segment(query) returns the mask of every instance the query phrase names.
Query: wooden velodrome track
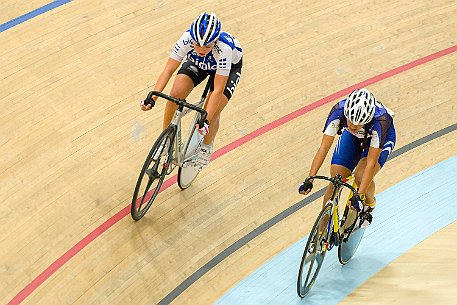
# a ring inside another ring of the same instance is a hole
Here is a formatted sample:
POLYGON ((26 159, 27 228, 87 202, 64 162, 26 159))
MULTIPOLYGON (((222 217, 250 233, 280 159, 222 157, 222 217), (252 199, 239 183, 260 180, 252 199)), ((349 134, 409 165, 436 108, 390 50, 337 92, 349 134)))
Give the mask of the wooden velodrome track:
MULTIPOLYGON (((166 1, 74 0, 0 33, 0 191, 0 304, 149 304, 156 304, 198 269, 249 232, 302 199, 295 187, 306 176, 312 157, 320 142, 322 125, 329 110, 348 90, 334 96, 318 107, 236 147, 212 162, 187 191, 181 191, 176 184, 164 189, 146 216, 136 224, 127 213, 134 185, 147 152, 161 130, 163 102, 149 112, 141 112, 137 104, 151 89, 175 42, 202 10, 216 11, 223 23, 223 28, 236 36, 243 45, 244 61, 242 78, 234 96, 225 110, 215 147, 219 149, 294 111, 365 80, 443 50, 453 50, 392 75, 384 75, 368 85, 380 100, 396 111, 397 149, 457 122, 457 51, 457 4, 455 0, 417 1, 285 1, 166 1)), ((410 250, 347 297, 344 304, 425 303, 407 287, 414 285, 415 290, 432 289, 428 304, 449 304, 454 303, 452 289, 456 286, 457 228, 455 222, 410 250), (422 268, 423 259, 434 263, 433 268, 422 268), (446 244, 446 251, 436 251, 439 244, 446 244)), ((212 304, 231 287, 281 251, 308 233, 320 207, 319 199, 271 228, 215 266, 175 299, 173 304, 212 304)), ((454 130, 389 162, 376 178, 378 193, 457 153, 457 134, 454 130)), ((18 1, 6 0, 0 4, 0 24, 47 4, 49 0, 18 1)), ((190 96, 192 101, 201 93, 199 88, 190 96)), ((329 173, 327 161, 320 173, 329 173)))

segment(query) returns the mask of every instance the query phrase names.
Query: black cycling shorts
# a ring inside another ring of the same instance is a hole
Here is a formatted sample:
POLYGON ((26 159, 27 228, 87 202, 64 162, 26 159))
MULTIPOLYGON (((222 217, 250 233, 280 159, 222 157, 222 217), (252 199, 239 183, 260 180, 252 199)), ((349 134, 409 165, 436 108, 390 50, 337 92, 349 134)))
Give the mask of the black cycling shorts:
MULTIPOLYGON (((178 71, 178 74, 184 74, 189 76, 192 80, 195 86, 199 85, 209 74, 211 83, 210 84, 210 92, 214 91, 214 83, 215 71, 209 71, 203 70, 197 67, 192 61, 186 60, 178 71)), ((225 89, 224 90, 223 94, 230 100, 239 82, 241 76, 242 64, 242 59, 236 64, 232 64, 225 89)))

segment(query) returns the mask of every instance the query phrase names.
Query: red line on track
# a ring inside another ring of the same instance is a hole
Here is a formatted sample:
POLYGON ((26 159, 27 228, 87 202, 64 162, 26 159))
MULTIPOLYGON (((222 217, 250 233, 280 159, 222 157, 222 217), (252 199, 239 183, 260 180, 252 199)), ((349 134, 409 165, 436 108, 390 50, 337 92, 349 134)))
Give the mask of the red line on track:
MULTIPOLYGON (((270 123, 229 144, 214 152, 212 159, 216 159, 242 145, 294 119, 312 110, 332 101, 342 97, 353 91, 355 88, 365 87, 413 68, 457 51, 457 45, 448 48, 429 55, 393 69, 358 83, 339 91, 301 108, 270 123)), ((7 304, 10 305, 16 305, 21 303, 45 281, 58 270, 67 262, 89 244, 119 221, 129 214, 130 208, 130 204, 103 223, 55 261, 22 290, 7 304)), ((177 179, 176 175, 164 181, 160 191, 161 192, 176 183, 177 179)))

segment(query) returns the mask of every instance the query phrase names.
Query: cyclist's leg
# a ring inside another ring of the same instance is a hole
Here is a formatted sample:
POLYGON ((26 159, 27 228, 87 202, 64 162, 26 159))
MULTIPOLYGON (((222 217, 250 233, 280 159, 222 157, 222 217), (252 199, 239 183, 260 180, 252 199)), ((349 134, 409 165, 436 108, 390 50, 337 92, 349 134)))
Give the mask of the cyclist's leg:
MULTIPOLYGON (((360 159, 361 153, 360 145, 361 139, 354 136, 345 129, 342 134, 339 138, 334 151, 331 162, 331 167, 330 169, 332 177, 339 173, 344 179, 351 175, 352 171, 356 166, 360 159)), ((330 184, 325 193, 323 202, 324 206, 329 199, 331 195, 334 187, 330 184)))
MULTIPOLYGON (((212 101, 212 103, 206 105, 206 109, 209 113, 210 111, 215 114, 213 116, 209 122, 209 132, 204 138, 204 144, 208 145, 212 144, 218 131, 219 127, 221 113, 222 111, 228 103, 228 98, 224 95, 223 95, 216 101, 212 101)), ((210 92, 207 99, 208 101, 212 93, 212 92, 210 92)))
MULTIPOLYGON (((338 174, 344 179, 351 175, 353 169, 357 163, 360 157, 359 148, 359 141, 356 137, 352 135, 345 129, 342 134, 338 139, 332 158, 330 170, 331 178, 338 174)), ((329 184, 324 195, 323 202, 323 207, 331 197, 333 190, 332 184, 329 184)), ((323 218, 324 222, 320 224, 320 231, 324 231, 324 227, 329 219, 323 218)))
POLYGON ((210 76, 212 80, 210 92, 207 98, 205 107, 208 112, 214 113, 213 117, 209 119, 209 133, 205 136, 204 143, 210 145, 214 140, 216 135, 219 128, 220 119, 221 113, 231 98, 239 82, 241 76, 242 64, 242 59, 240 62, 236 64, 232 65, 223 94, 222 96, 219 96, 218 100, 208 103, 214 89, 214 74, 210 76))
MULTIPOLYGON (((389 155, 392 151, 396 141, 395 130, 394 128, 391 128, 390 132, 387 134, 384 145, 377 162, 375 166, 374 175, 372 180, 366 192, 366 206, 358 219, 359 223, 356 223, 356 226, 365 227, 372 222, 374 208, 376 203, 374 195, 375 193, 375 186, 374 177, 381 169, 385 163, 389 155)), ((364 172, 366 168, 367 162, 368 148, 362 153, 362 157, 355 170, 355 175, 356 183, 360 185, 364 172)))
POLYGON ((216 135, 219 127, 220 113, 228 103, 228 99, 224 95, 216 100, 211 100, 211 103, 208 103, 212 95, 212 92, 209 92, 206 100, 205 109, 210 112, 214 114, 210 119, 208 116, 209 127, 209 131, 204 137, 203 142, 200 146, 197 153, 197 157, 195 161, 195 165, 201 170, 205 168, 209 164, 213 150, 213 142, 216 135))
MULTIPOLYGON (((345 166, 337 164, 331 164, 330 172, 331 176, 332 177, 333 177, 338 174, 342 176, 343 178, 344 179, 351 175, 352 171, 348 168, 345 166)), ((333 191, 333 187, 332 184, 329 184, 324 195, 323 202, 323 207, 330 198, 333 191)))
MULTIPOLYGON (((381 168, 380 164, 376 162, 373 178, 368 187, 365 193, 366 197, 366 201, 363 210, 359 213, 359 217, 357 217, 354 227, 357 228, 363 228, 367 226, 372 223, 373 216, 373 212, 376 204, 374 195, 375 193, 375 185, 374 178, 381 168)), ((356 184, 360 185, 367 163, 366 151, 369 149, 366 149, 362 155, 363 156, 359 162, 356 168, 354 173, 356 184)))
MULTIPOLYGON (((176 77, 169 95, 176 98, 184 99, 188 96, 194 87, 192 80, 190 77, 184 74, 178 74, 176 77)), ((174 102, 167 101, 167 102, 164 114, 163 123, 163 129, 165 129, 170 123, 177 108, 177 106, 174 102)))
MULTIPOLYGON (((384 145, 375 168, 374 177, 379 172, 384 165, 393 149, 395 145, 396 139, 396 134, 393 125, 386 136, 384 145)), ((367 158, 369 147, 362 152, 360 160, 356 168, 355 173, 355 177, 357 185, 360 185, 366 166, 367 162, 367 158)), ((375 196, 374 198, 375 190, 375 183, 373 178, 366 192, 367 200, 368 205, 375 205, 375 196)))
MULTIPOLYGON (((367 157, 365 156, 363 157, 362 157, 357 166, 354 173, 356 184, 360 186, 362 178, 366 167, 367 161, 367 157)), ((372 205, 374 205, 375 201, 374 197, 375 191, 375 186, 374 177, 370 184, 365 194, 367 199, 367 204, 371 206, 372 205)), ((380 164, 378 162, 375 167, 374 176, 379 172, 381 168, 380 164)))
MULTIPOLYGON (((186 99, 195 86, 202 82, 207 76, 207 72, 200 69, 196 66, 190 61, 185 61, 182 65, 178 72, 173 84, 172 88, 170 92, 170 96, 182 99, 186 99)), ((164 129, 169 125, 177 108, 177 105, 173 103, 168 101, 166 107, 164 115, 163 124, 164 129)))

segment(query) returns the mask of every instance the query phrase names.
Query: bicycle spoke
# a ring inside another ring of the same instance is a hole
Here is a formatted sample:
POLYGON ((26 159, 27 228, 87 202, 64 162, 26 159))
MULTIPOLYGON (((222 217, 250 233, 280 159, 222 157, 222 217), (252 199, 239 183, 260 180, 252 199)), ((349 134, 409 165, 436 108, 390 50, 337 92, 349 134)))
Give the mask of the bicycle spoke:
POLYGON ((322 264, 324 258, 324 254, 323 256, 321 253, 316 255, 316 261, 319 263, 317 264, 322 264))
POLYGON ((313 261, 314 261, 314 260, 316 256, 316 254, 314 253, 312 253, 306 257, 305 260, 305 265, 313 261))
POLYGON ((149 179, 144 191, 141 201, 140 206, 139 204, 138 210, 142 210, 141 209, 142 204, 146 201, 146 203, 149 199, 148 196, 148 192, 151 185, 152 185, 153 179, 149 178, 151 179, 149 179))
POLYGON ((326 245, 326 237, 328 234, 328 228, 326 225, 331 214, 331 204, 327 204, 322 210, 315 222, 307 241, 301 263, 297 283, 297 291, 299 296, 303 298, 310 290, 316 279, 323 262, 327 250, 326 245))
POLYGON ((311 274, 315 272, 312 272, 314 264, 314 258, 310 265, 308 269, 308 271, 305 281, 304 285, 307 289, 306 285, 308 282, 311 274))
POLYGON ((163 131, 159 138, 154 144, 153 148, 151 149, 138 179, 132 200, 131 211, 131 215, 134 220, 138 220, 142 218, 147 211, 151 206, 159 191, 168 169, 171 169, 170 162, 171 158, 169 149, 166 154, 162 154, 155 160, 153 159, 161 146, 171 146, 175 130, 170 127, 163 131))

